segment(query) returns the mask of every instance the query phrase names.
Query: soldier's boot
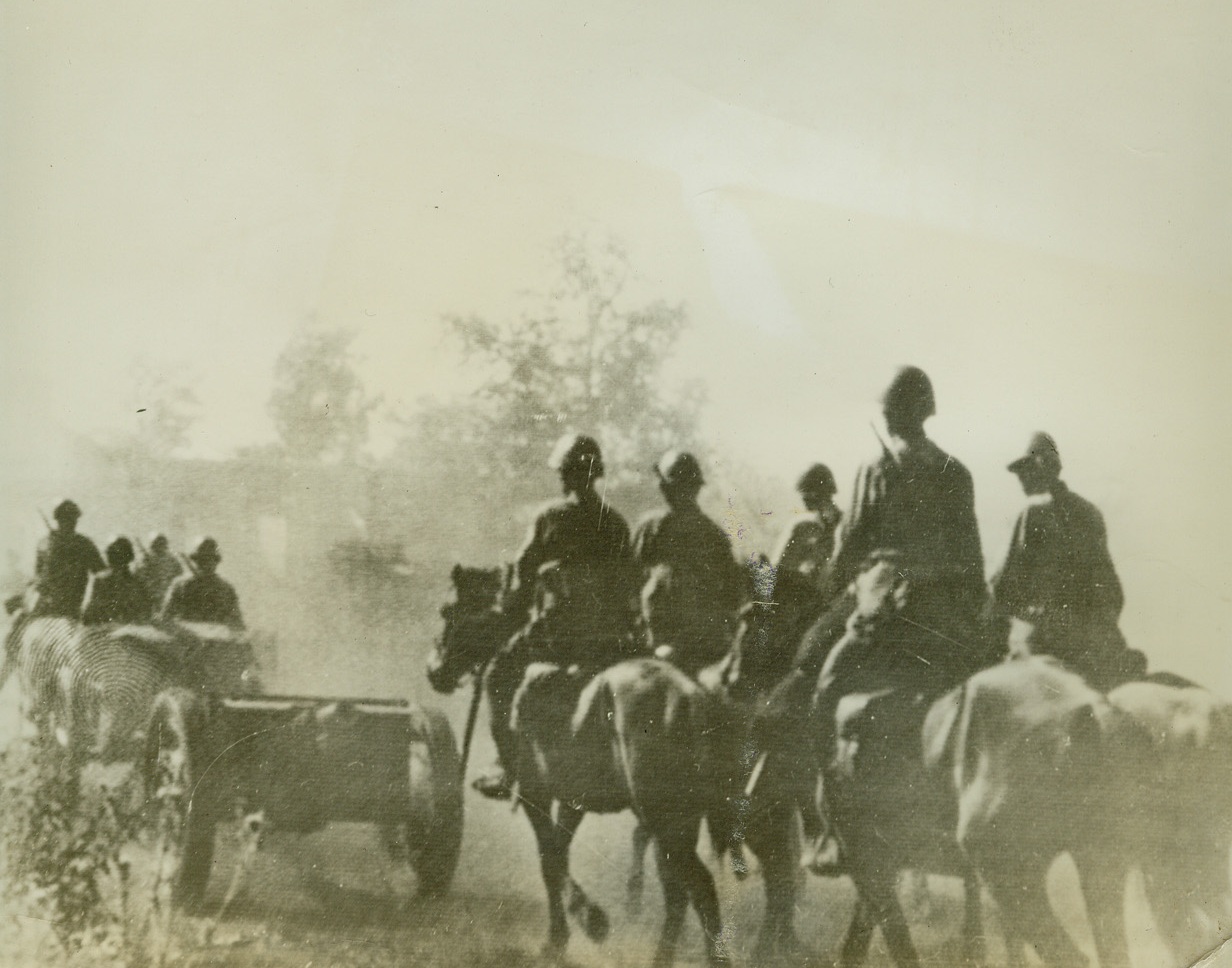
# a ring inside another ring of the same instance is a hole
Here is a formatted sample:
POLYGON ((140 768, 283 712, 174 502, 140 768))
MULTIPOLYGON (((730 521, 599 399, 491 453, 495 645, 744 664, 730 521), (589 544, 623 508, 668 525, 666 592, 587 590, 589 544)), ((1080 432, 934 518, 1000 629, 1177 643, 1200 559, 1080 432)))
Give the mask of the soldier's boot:
POLYGON ((516 741, 510 726, 513 697, 521 677, 521 670, 512 668, 512 663, 500 661, 506 657, 500 653, 494 661, 487 680, 491 732, 497 751, 497 760, 490 769, 473 781, 472 787, 485 797, 496 800, 510 800, 513 796, 515 780, 510 765, 516 762, 516 741))
MULTIPOLYGON (((826 806, 825 784, 819 772, 813 788, 801 790, 798 796, 804 840, 800 863, 802 868, 818 876, 829 877, 843 876, 846 872, 840 843, 834 833, 826 806)), ((836 692, 835 683, 823 680, 823 684, 814 695, 810 712, 811 731, 816 741, 815 762, 827 761, 834 755, 835 739, 836 692)))

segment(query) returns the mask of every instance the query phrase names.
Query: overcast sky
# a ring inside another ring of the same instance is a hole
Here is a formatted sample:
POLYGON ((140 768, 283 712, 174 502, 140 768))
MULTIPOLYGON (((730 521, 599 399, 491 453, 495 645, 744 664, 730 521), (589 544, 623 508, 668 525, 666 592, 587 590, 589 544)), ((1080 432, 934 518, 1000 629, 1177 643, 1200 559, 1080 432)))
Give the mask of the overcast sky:
POLYGON ((296 326, 311 318, 357 328, 365 378, 393 404, 448 391, 460 381, 438 325, 442 312, 516 313, 518 293, 550 284, 550 243, 564 231, 620 237, 639 273, 637 295, 687 302, 694 325, 672 373, 702 377, 710 392, 706 429, 717 450, 789 479, 812 459, 828 460, 844 483, 875 445, 867 426, 877 391, 897 362, 923 364, 938 385, 937 439, 973 469, 989 557, 1000 556, 1019 497, 1004 465, 1038 426, 1056 433, 1072 484, 1104 507, 1129 596, 1125 625, 1154 656, 1181 653, 1188 672, 1228 636, 1232 610, 1232 533, 1226 512, 1232 289, 1232 84, 1229 5, 1209 2, 840 2, 516 3, 87 3, 2 1, 0 393, 7 460, 25 459, 42 434, 133 426, 128 375, 136 357, 194 382, 205 409, 192 451, 216 456, 273 434, 265 409, 273 360, 296 326))

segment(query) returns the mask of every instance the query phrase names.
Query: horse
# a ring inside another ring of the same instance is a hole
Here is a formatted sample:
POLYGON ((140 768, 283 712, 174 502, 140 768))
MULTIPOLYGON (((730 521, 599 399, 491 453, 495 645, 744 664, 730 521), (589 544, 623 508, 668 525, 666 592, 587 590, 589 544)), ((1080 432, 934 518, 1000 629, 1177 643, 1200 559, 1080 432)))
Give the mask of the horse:
MULTIPOLYGON (((652 964, 662 968, 672 964, 688 905, 692 903, 705 935, 708 961, 711 967, 728 964, 714 879, 696 852, 701 820, 707 815, 713 828, 726 816, 725 790, 714 762, 722 755, 713 697, 671 664, 652 658, 633 658, 603 669, 583 684, 566 669, 533 664, 515 700, 513 725, 519 746, 516 796, 535 833, 549 910, 545 955, 562 958, 569 936, 568 916, 573 916, 592 940, 601 941, 610 929, 607 916, 569 875, 569 847, 585 813, 631 810, 655 843, 666 911, 652 964)), ((450 693, 463 677, 480 669, 508 639, 511 625, 495 608, 500 572, 456 567, 452 571, 455 599, 440 609, 445 626, 428 662, 428 679, 436 691, 450 693)))
POLYGON ((1128 957, 1122 906, 1128 873, 1135 868, 1142 872, 1146 897, 1165 943, 1181 963, 1189 964, 1226 938, 1227 925, 1232 919, 1232 883, 1229 878, 1229 855, 1232 850, 1232 704, 1193 683, 1168 673, 1157 673, 1112 689, 1106 699, 1118 714, 1100 760, 1107 777, 1104 788, 1118 807, 1101 818, 1093 856, 1075 858, 1087 889, 1088 908, 1101 917, 1100 938, 1113 964, 1128 957))
POLYGON ((133 761, 142 747, 142 733, 157 695, 170 686, 187 680, 202 689, 223 680, 231 693, 259 688, 251 674, 244 674, 250 663, 250 650, 245 646, 230 647, 220 643, 220 632, 212 625, 181 626, 167 630, 144 625, 88 625, 67 617, 33 616, 22 612, 15 617, 5 641, 5 667, 18 675, 24 712, 39 734, 65 753, 68 764, 78 766, 91 757, 109 763, 133 761))
POLYGON ((948 699, 952 704, 945 762, 956 801, 955 836, 966 857, 978 871, 1000 909, 1010 963, 1020 965, 1024 944, 1029 944, 1048 966, 1081 966, 1088 963, 1051 910, 1046 891, 1047 872, 1057 856, 1068 852, 1075 860, 1101 965, 1129 964, 1120 912, 1124 893, 1109 889, 1119 875, 1124 884, 1124 838, 1107 812, 1110 804, 1117 812, 1129 805, 1126 767, 1140 743, 1140 732, 1125 714, 1075 672, 1051 657, 1037 656, 1005 662, 974 674, 948 699))
POLYGON ((749 742, 756 765, 749 783, 749 801, 739 833, 749 839, 759 859, 768 854, 777 862, 763 866, 766 905, 757 955, 764 960, 794 958, 801 949, 793 925, 797 886, 795 812, 802 797, 814 793, 819 773, 823 773, 831 809, 830 820, 844 842, 847 871, 857 888, 857 903, 842 946, 842 964, 860 964, 866 956, 874 927, 880 924, 898 964, 914 964, 916 957, 896 893, 897 877, 906 870, 924 870, 962 877, 965 890, 963 949, 970 960, 981 956, 980 890, 976 875, 955 844, 945 792, 923 754, 925 709, 916 698, 886 695, 854 697, 840 707, 842 754, 822 772, 811 734, 815 726, 808 712, 819 669, 843 633, 856 601, 845 593, 817 615, 798 644, 784 634, 784 626, 799 628, 797 615, 784 622, 773 603, 754 603, 745 611, 729 668, 729 690, 740 704, 769 710, 764 720, 753 719, 749 742))

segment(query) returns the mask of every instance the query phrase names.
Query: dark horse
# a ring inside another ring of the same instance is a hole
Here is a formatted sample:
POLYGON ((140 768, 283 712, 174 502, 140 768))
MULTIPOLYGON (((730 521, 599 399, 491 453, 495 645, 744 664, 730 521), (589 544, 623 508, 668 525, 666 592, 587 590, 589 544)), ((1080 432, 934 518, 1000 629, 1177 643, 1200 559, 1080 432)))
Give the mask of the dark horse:
MULTIPOLYGON (((659 968, 671 965, 689 902, 697 913, 706 939, 709 964, 727 964, 714 879, 696 852, 702 817, 709 816, 712 832, 726 813, 725 792, 715 765, 722 730, 715 730, 715 699, 672 665, 655 659, 630 659, 605 669, 583 681, 561 669, 533 665, 515 703, 514 724, 519 746, 517 798, 535 832, 550 911, 546 954, 561 956, 569 937, 566 914, 574 916, 590 938, 601 941, 609 929, 605 913, 590 900, 569 874, 569 849, 585 813, 632 810, 655 843, 666 913, 653 964, 659 968)), ((445 629, 429 662, 428 678, 436 691, 451 692, 465 675, 476 672, 510 637, 509 621, 496 610, 499 573, 458 567, 452 571, 456 600, 441 609, 445 629)))
MULTIPOLYGON (((843 966, 864 962, 874 928, 880 926, 896 966, 914 966, 918 959, 896 891, 898 874, 908 868, 961 877, 964 885, 963 962, 976 964, 982 956, 981 896, 977 877, 955 839, 955 798, 945 762, 956 708, 956 692, 931 702, 898 691, 851 697, 839 706, 838 745, 823 758, 813 739, 818 726, 806 712, 819 667, 842 634, 855 600, 840 599, 809 628, 797 652, 778 638, 771 609, 749 609, 737 640, 738 696, 762 695, 778 681, 780 714, 753 730, 750 741, 759 759, 741 832, 752 841, 757 856, 789 857, 794 852, 788 842, 796 836, 794 818, 802 781, 812 790, 819 771, 823 774, 831 823, 843 844, 846 870, 857 888, 857 905, 840 953, 843 966)), ((763 865, 766 899, 762 955, 789 956, 798 947, 793 928, 796 886, 793 864, 763 865)))

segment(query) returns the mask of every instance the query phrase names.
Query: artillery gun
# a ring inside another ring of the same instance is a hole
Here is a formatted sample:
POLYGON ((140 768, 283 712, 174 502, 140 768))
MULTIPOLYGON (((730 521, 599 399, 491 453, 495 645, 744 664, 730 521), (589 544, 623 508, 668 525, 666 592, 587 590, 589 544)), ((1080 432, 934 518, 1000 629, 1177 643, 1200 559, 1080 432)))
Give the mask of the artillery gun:
POLYGON ((157 851, 173 903, 191 907, 202 900, 211 873, 216 827, 240 818, 257 837, 266 829, 304 834, 321 830, 330 822, 369 823, 379 827, 392 860, 410 862, 421 895, 447 891, 458 863, 463 829, 463 797, 460 754, 448 719, 440 712, 401 700, 293 695, 230 694, 211 688, 176 686, 161 693, 153 702, 139 764, 150 810, 157 851))

